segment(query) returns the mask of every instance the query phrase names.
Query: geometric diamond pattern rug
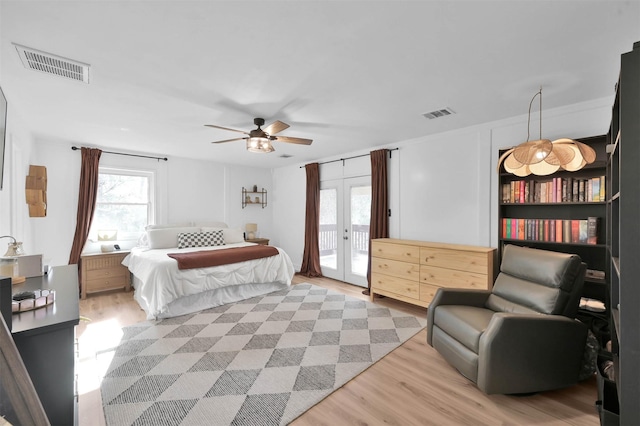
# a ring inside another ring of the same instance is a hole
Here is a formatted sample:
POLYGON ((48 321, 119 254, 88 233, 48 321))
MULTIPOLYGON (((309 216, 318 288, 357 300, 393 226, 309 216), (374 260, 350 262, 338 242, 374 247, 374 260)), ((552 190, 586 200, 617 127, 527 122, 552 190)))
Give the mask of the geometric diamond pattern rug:
POLYGON ((124 334, 101 385, 102 400, 107 425, 284 425, 290 422, 424 328, 426 320, 307 283, 295 285, 284 290, 188 315, 156 321, 148 321, 124 328, 124 334))

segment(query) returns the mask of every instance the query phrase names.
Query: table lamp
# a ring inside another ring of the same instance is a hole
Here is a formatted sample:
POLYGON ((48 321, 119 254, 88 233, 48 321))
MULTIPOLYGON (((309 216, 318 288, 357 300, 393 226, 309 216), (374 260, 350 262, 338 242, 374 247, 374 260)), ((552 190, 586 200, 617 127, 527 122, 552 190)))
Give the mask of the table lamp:
POLYGON ((257 225, 256 223, 247 223, 246 226, 247 235, 247 239, 253 239, 256 237, 257 225))
POLYGON ((5 238, 11 238, 12 242, 8 244, 8 249, 2 258, 0 258, 0 275, 11 277, 12 281, 12 284, 16 284, 24 282, 26 278, 18 275, 18 264, 17 257, 24 254, 22 246, 22 242, 18 242, 14 237, 7 235, 3 236, 0 236, 0 239, 5 238))

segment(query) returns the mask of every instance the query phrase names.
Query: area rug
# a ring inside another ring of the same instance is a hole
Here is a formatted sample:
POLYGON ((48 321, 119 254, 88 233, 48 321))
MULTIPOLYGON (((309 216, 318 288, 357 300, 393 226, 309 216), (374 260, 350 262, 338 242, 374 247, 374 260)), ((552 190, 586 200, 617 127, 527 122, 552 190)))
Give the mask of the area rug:
POLYGON ((424 328, 426 320, 307 283, 293 286, 288 289, 189 315, 157 321, 148 321, 124 328, 124 333, 101 385, 103 406, 107 425, 284 425, 290 422, 424 328))

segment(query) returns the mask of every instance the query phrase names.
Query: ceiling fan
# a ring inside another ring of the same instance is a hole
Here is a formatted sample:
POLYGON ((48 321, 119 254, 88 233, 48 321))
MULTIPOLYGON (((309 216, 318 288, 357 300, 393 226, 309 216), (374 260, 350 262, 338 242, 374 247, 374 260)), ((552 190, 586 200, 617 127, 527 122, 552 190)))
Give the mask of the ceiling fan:
POLYGON ((276 136, 274 135, 288 128, 288 124, 277 120, 267 126, 263 130, 261 127, 266 121, 262 118, 254 118, 254 123, 258 128, 248 132, 215 125, 208 124, 204 126, 242 133, 249 136, 211 142, 214 143, 223 143, 241 140, 246 140, 248 151, 253 152, 266 153, 275 151, 271 143, 273 141, 306 145, 310 145, 312 141, 311 139, 283 136, 276 136))

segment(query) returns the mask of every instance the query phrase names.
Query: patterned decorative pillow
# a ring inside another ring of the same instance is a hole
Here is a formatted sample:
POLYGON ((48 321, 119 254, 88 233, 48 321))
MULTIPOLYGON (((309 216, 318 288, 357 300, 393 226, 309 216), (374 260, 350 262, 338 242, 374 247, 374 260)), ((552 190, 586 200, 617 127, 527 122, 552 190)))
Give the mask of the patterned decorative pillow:
POLYGON ((222 230, 217 230, 215 231, 187 233, 182 233, 178 234, 178 248, 203 247, 224 245, 224 236, 222 230))

